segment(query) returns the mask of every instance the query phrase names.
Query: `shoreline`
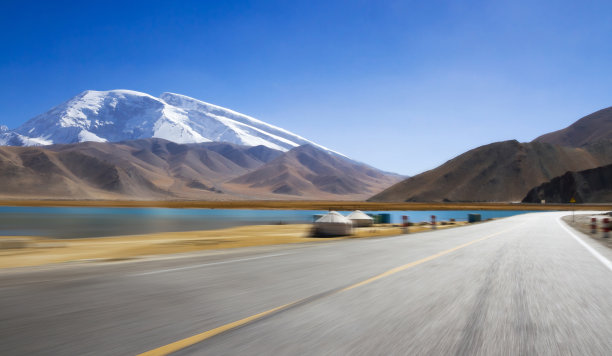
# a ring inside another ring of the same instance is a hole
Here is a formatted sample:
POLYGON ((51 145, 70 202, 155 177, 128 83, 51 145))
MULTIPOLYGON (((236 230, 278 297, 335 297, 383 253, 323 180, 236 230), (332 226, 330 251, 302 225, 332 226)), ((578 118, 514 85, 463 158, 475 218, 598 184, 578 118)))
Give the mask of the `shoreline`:
POLYGON ((607 211, 612 210, 612 203, 600 204, 538 204, 516 203, 474 203, 452 202, 445 203, 381 202, 349 201, 315 201, 301 200, 297 201, 277 200, 214 201, 180 201, 176 200, 160 201, 125 200, 56 200, 0 199, 0 206, 31 207, 114 207, 137 208, 220 209, 304 210, 333 210, 346 211, 355 210, 378 211, 408 211, 447 210, 483 210, 540 211, 554 210, 558 211, 587 210, 607 211))

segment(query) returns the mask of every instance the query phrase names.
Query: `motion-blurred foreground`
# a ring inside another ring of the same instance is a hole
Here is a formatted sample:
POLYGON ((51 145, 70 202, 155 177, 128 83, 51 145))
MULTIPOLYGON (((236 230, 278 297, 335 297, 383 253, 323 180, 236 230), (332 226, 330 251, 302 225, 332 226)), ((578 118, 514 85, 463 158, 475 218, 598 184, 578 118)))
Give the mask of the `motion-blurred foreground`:
POLYGON ((313 244, 291 244, 202 252, 196 254, 110 263, 75 263, 43 268, 6 269, 0 272, 1 355, 91 354, 130 355, 151 351, 155 354, 250 354, 459 354, 463 355, 530 354, 556 355, 561 354, 604 355, 612 353, 612 294, 610 250, 567 226, 559 218, 568 213, 534 213, 453 229, 374 239, 355 239, 313 244))

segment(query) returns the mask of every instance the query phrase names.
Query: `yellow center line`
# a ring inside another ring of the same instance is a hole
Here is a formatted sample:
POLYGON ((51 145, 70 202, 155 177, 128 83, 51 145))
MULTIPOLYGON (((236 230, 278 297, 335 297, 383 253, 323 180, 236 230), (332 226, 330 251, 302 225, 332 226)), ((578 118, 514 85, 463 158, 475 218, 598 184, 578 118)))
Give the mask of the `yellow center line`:
POLYGON ((507 230, 489 235, 469 242, 444 251, 438 253, 413 262, 400 266, 394 268, 382 273, 378 275, 344 288, 339 292, 350 290, 370 283, 375 281, 405 270, 418 265, 432 260, 453 252, 460 249, 464 248, 473 244, 498 235, 507 231, 507 230))
POLYGON ((264 317, 275 312, 285 309, 296 303, 294 302, 268 310, 263 312, 216 328, 169 344, 140 354, 139 356, 167 355, 207 339, 224 332, 233 329, 264 317))
MULTIPOLYGON (((166 345, 140 354, 137 356, 154 356, 167 355, 208 339, 214 336, 239 327, 263 318, 274 313, 287 309, 304 301, 309 298, 306 298, 290 303, 247 317, 192 336, 166 345)), ((396 267, 380 274, 349 286, 337 291, 337 293, 349 290, 366 285, 375 281, 392 275, 410 268, 435 259, 479 242, 509 231, 505 230, 469 242, 424 258, 401 266, 396 267)))

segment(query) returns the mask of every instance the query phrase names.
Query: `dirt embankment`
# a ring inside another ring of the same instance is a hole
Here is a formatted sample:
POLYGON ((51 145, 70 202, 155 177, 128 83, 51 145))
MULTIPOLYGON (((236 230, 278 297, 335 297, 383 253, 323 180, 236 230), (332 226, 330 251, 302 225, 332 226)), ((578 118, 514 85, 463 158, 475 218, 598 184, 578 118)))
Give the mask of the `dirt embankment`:
MULTIPOLYGON (((593 235, 591 228, 591 218, 595 215, 577 214, 573 216, 569 215, 562 218, 567 224, 579 231, 587 235, 600 243, 608 248, 612 248, 612 233, 609 233, 609 238, 604 238, 601 221, 598 218, 597 228, 595 233, 593 235)), ((605 216, 611 219, 612 221, 612 216, 605 216)))

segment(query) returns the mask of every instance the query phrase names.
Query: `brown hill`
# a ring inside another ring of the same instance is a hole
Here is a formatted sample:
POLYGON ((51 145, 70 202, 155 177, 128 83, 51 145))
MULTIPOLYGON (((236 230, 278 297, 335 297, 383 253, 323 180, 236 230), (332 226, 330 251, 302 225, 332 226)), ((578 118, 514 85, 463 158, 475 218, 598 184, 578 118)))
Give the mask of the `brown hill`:
POLYGON ((612 107, 608 107, 591 114, 580 119, 566 128, 550 133, 541 136, 535 139, 534 142, 544 142, 563 146, 576 147, 582 147, 586 145, 594 143, 601 140, 608 140, 612 139, 612 107))
POLYGON ((268 163, 254 171, 232 180, 226 186, 233 190, 257 192, 263 195, 273 194, 277 196, 286 196, 292 199, 300 198, 309 199, 321 198, 328 199, 364 199, 398 181, 400 176, 382 172, 364 164, 353 161, 345 157, 327 152, 316 148, 310 145, 305 145, 296 148, 268 163))
POLYGON ((505 141, 482 146, 465 153, 436 168, 405 180, 394 185, 369 199, 371 201, 461 201, 466 202, 471 201, 486 202, 521 201, 530 189, 568 171, 578 171, 612 163, 612 142, 603 141, 595 145, 579 148, 563 147, 541 142, 521 143, 514 141, 505 141))
POLYGON ((540 203, 543 199, 548 203, 569 203, 573 197, 577 203, 608 203, 612 202, 612 165, 607 165, 602 167, 576 172, 567 172, 561 176, 557 177, 530 190, 522 202, 529 203, 540 203))

